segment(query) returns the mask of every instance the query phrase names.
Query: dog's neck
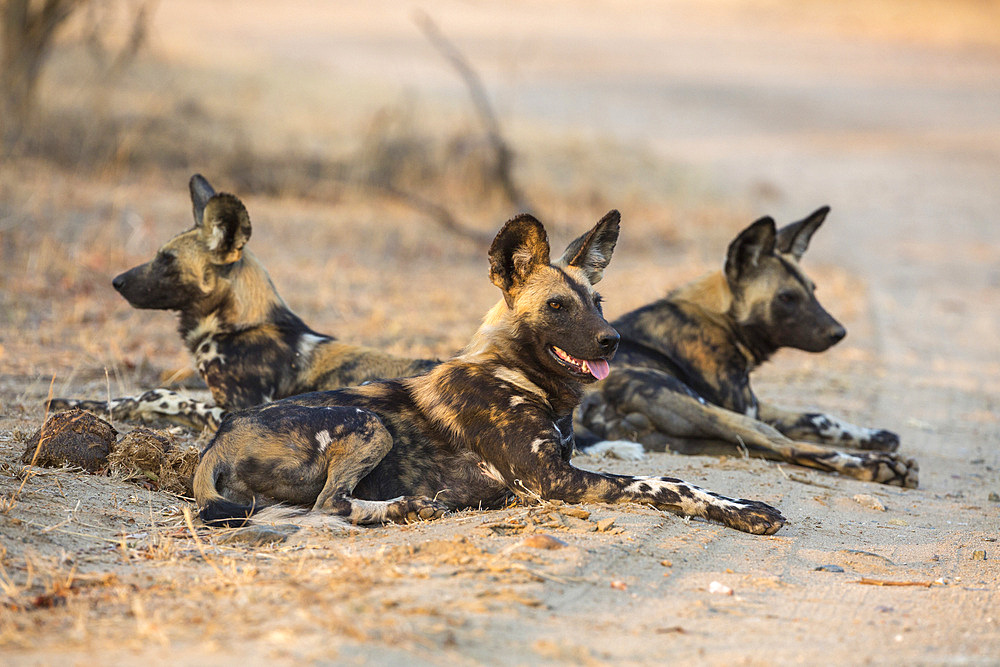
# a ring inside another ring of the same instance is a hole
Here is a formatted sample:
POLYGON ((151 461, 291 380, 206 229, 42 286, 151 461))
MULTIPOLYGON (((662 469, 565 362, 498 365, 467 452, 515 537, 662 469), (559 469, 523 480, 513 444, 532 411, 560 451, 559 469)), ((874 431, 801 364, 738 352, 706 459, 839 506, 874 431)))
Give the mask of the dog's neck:
POLYGON ((516 385, 526 383, 551 406, 556 415, 563 416, 572 412, 580 402, 583 392, 583 385, 573 380, 559 377, 541 368, 537 360, 524 357, 524 351, 505 344, 509 340, 514 329, 513 312, 502 298, 487 314, 470 342, 456 359, 464 363, 485 364, 500 364, 512 371, 512 375, 507 379, 516 385))
POLYGON ((748 372, 766 361, 776 352, 776 348, 764 337, 752 327, 741 325, 733 314, 734 296, 724 273, 720 269, 688 283, 672 291, 668 298, 678 302, 686 302, 698 308, 708 321, 729 333, 735 345, 742 349, 750 364, 748 372))
POLYGON ((286 330, 312 332, 302 320, 289 309, 275 289, 265 269, 252 253, 245 251, 241 259, 220 271, 219 281, 223 283, 212 296, 180 314, 180 333, 192 353, 204 341, 212 336, 249 333, 268 326, 286 330))

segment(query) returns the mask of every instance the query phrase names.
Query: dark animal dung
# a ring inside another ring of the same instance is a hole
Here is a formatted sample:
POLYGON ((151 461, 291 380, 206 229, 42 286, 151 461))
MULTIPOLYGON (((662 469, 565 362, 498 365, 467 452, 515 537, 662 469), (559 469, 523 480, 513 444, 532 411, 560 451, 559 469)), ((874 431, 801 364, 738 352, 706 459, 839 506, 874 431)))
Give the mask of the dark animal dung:
POLYGON ((72 410, 58 413, 50 417, 37 432, 30 437, 21 459, 23 463, 49 467, 68 465, 76 466, 93 473, 97 472, 106 466, 109 453, 115 442, 118 432, 107 422, 88 412, 80 410, 72 410))

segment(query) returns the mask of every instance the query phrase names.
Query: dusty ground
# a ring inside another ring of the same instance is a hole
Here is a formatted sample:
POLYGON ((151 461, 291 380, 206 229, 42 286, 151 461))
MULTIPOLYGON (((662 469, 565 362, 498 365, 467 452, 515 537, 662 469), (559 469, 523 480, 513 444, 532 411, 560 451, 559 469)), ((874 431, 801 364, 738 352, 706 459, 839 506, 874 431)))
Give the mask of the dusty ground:
MULTIPOLYGON (((434 523, 353 531, 303 530, 278 547, 227 545, 218 531, 193 537, 183 517, 186 500, 121 481, 64 470, 24 470, 18 459, 48 394, 104 396, 149 387, 188 365, 169 314, 134 312, 110 290, 110 276, 144 259, 188 221, 184 170, 79 169, 23 158, 0 167, 0 537, 0 649, 11 664, 90 663, 376 662, 386 664, 658 663, 993 664, 1000 663, 1000 502, 1000 393, 1000 188, 1000 27, 996 3, 799 3, 735 2, 630 2, 625 9, 578 3, 433 4, 425 6, 484 76, 520 160, 518 173, 560 244, 615 205, 623 211, 623 238, 602 287, 612 317, 717 264, 732 233, 761 213, 788 220, 825 203, 834 211, 806 259, 826 304, 849 328, 850 337, 822 357, 783 352, 756 380, 758 393, 790 405, 823 407, 859 423, 894 429, 921 464, 921 489, 885 488, 755 460, 654 454, 641 464, 579 458, 578 465, 619 472, 673 474, 721 492, 775 503, 793 522, 765 539, 636 507, 588 507, 585 520, 572 508, 532 507, 450 516, 434 523), (544 551, 526 539, 535 532, 556 536, 567 546, 544 551), (872 495, 886 510, 872 510, 852 498, 872 495), (732 588, 732 596, 709 593, 713 581, 732 588), (875 587, 862 579, 925 585, 875 587)), ((110 107, 135 114, 199 104, 218 142, 238 134, 237 155, 260 155, 289 146, 308 154, 349 152, 373 113, 407 100, 430 125, 469 121, 464 88, 419 34, 402 3, 368 3, 352 10, 259 2, 213 6, 176 0, 158 7, 152 49, 110 107)), ((253 246, 291 307, 319 330, 402 353, 443 356, 461 346, 497 295, 487 280, 484 250, 396 204, 337 187, 313 197, 258 195, 212 175, 210 167, 233 164, 206 150, 206 176, 244 197, 254 221, 253 246)), ((87 92, 73 86, 72 55, 56 58, 49 104, 73 107, 87 92)), ((493 200, 470 224, 490 231, 511 213, 493 200)))

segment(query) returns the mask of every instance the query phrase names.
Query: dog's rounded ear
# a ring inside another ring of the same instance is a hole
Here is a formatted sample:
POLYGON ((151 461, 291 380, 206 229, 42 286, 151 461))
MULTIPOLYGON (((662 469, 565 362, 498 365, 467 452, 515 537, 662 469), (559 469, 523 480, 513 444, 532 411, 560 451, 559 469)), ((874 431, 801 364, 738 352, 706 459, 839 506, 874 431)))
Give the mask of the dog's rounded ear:
POLYGON ((804 219, 790 224, 778 230, 776 245, 779 252, 793 255, 798 262, 807 249, 812 236, 825 220, 830 210, 829 206, 823 206, 804 219))
POLYGON ((731 285, 735 285, 740 279, 756 269, 763 257, 773 254, 775 249, 776 233, 775 221, 770 217, 765 217, 756 221, 740 233, 729 245, 725 267, 725 274, 731 285))
POLYGON ((576 267, 582 269, 587 276, 590 283, 595 284, 601 280, 605 269, 609 263, 619 237, 620 213, 616 210, 611 210, 590 230, 570 243, 567 247, 559 261, 562 265, 576 267))
POLYGON ((216 193, 214 189, 206 179, 200 174, 194 174, 189 181, 189 190, 192 203, 194 222, 195 226, 200 226, 203 221, 204 211, 208 202, 216 193))
POLYGON ((211 255, 211 261, 216 264, 230 264, 240 259, 243 247, 251 236, 251 225, 248 213, 240 200, 231 194, 221 193, 211 197, 206 204, 203 215, 203 222, 200 235, 211 255))
POLYGON ((545 229, 540 222, 531 215, 523 214, 508 221, 498 233, 492 243, 489 252, 491 281, 502 290, 508 306, 512 306, 514 293, 535 270, 549 264, 550 250, 545 229))

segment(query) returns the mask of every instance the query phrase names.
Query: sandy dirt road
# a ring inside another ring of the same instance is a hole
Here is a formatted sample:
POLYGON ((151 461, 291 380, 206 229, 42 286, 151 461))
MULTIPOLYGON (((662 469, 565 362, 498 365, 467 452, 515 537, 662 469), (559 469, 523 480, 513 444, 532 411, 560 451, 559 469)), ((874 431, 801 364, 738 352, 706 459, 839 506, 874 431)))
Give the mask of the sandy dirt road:
MULTIPOLYGON (((868 29, 822 7, 787 17, 767 3, 634 3, 617 8, 594 3, 518 3, 502 8, 440 2, 426 7, 487 80, 515 147, 548 135, 631 146, 671 165, 677 181, 664 183, 692 211, 704 200, 722 203, 748 220, 767 213, 784 222, 828 203, 834 210, 807 257, 807 266, 840 285, 834 299, 851 335, 823 357, 784 352, 760 374, 757 393, 793 406, 821 406, 861 423, 894 429, 922 466, 919 490, 885 488, 757 461, 654 454, 644 463, 579 460, 580 465, 619 472, 668 472, 716 490, 775 503, 793 522, 772 538, 759 538, 638 508, 591 507, 591 520, 614 518, 616 531, 603 532, 526 507, 488 514, 466 513, 434 523, 339 534, 303 530, 282 547, 255 549, 209 544, 208 557, 179 529, 168 561, 134 537, 145 556, 123 558, 56 530, 39 537, 30 526, 56 524, 41 500, 0 517, 7 548, 17 553, 45 543, 44 553, 77 552, 81 572, 116 578, 71 597, 67 606, 5 614, 2 639, 12 663, 91 662, 97 650, 109 662, 233 663, 269 660, 401 664, 697 663, 715 664, 998 664, 1000 652, 1000 503, 988 499, 1000 490, 1000 162, 1000 48, 988 40, 945 38, 924 23, 925 30, 868 29), (526 525, 566 540, 567 548, 544 552, 521 546, 526 525), (858 493, 874 496, 886 509, 876 512, 853 500, 858 493), (933 586, 876 586, 859 583, 863 578, 933 586), (708 592, 715 580, 734 590, 731 596, 708 592), (843 573, 816 571, 837 564, 843 573)), ((260 21, 264 3, 250 3, 223 25, 197 3, 170 2, 158 7, 160 47, 194 60, 275 66, 297 63, 314 75, 341 76, 370 91, 418 88, 444 105, 466 94, 419 34, 399 2, 317 10, 290 2, 282 16, 260 21)), ((171 512, 177 501, 157 493, 138 496, 128 485, 66 475, 59 490, 95 504, 87 520, 111 536, 124 515, 139 523, 171 512), (126 500, 106 508, 97 500, 111 492, 126 500)), ((630 228, 644 226, 623 204, 623 239, 605 282, 612 316, 644 295, 628 287, 667 279, 656 258, 629 242, 630 228)), ((637 170, 620 178, 650 189, 649 175, 637 170)), ((714 243, 726 235, 706 227, 714 243)))

